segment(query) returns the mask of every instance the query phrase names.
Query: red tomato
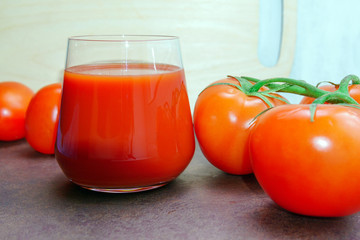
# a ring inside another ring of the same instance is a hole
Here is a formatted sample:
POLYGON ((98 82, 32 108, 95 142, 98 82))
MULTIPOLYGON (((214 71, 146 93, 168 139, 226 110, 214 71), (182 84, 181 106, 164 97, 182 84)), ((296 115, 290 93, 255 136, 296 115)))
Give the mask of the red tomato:
MULTIPOLYGON (((359 103, 360 103, 360 86, 359 84, 355 84, 353 85, 349 85, 349 93, 352 98, 359 103)), ((328 91, 333 92, 339 88, 338 86, 330 85, 323 85, 318 88, 328 91)), ((309 97, 305 97, 301 100, 300 104, 310 104, 316 99, 309 97)))
MULTIPOLYGON (((249 97, 241 91, 229 85, 218 85, 212 86, 204 90, 199 96, 196 102, 194 112, 194 126, 196 135, 201 149, 204 155, 214 166, 227 173, 239 175, 252 173, 247 145, 250 126, 254 117, 269 107, 259 97, 249 97)), ((231 83, 239 85, 237 81, 231 78, 227 78, 216 82, 231 83)), ((283 101, 268 99, 273 105, 283 104, 283 101)))
POLYGON ((25 137, 25 116, 28 105, 33 95, 33 91, 22 83, 14 82, 1 82, 0 85, 0 141, 11 141, 20 139, 25 137))
POLYGON ((37 92, 31 101, 27 110, 26 115, 25 127, 26 131, 26 139, 31 146, 37 151, 46 154, 54 154, 54 149, 57 130, 58 117, 59 113, 61 96, 61 83, 54 83, 56 84, 51 84, 44 87, 37 92))
POLYGON ((249 142, 253 171, 259 183, 267 194, 280 206, 289 211, 300 214, 313 216, 332 217, 349 215, 360 211, 360 163, 359 159, 360 153, 360 110, 355 108, 328 104, 319 104, 316 109, 314 121, 310 122, 310 114, 309 105, 285 105, 274 108, 259 116, 251 131, 249 142))

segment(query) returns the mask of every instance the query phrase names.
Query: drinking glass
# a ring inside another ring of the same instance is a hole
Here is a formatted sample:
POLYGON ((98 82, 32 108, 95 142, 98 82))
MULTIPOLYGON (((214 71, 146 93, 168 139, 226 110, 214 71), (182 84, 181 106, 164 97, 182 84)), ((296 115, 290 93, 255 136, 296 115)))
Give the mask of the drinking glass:
POLYGON ((178 36, 166 36, 124 35, 106 36, 77 36, 69 38, 63 84, 61 106, 55 153, 57 162, 69 180, 86 189, 103 192, 135 192, 157 188, 176 178, 187 167, 194 153, 195 145, 192 121, 178 36))

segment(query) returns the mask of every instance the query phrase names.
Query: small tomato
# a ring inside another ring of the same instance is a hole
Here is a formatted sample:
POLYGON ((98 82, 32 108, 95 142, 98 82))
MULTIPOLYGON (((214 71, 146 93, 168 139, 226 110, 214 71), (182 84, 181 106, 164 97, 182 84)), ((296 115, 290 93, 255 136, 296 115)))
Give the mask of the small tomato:
POLYGON ((31 146, 33 148, 37 151, 46 154, 54 154, 54 149, 57 130, 58 118, 60 106, 61 94, 61 83, 54 83, 46 86, 40 89, 35 95, 31 101, 29 105, 28 109, 26 113, 25 128, 26 132, 26 139, 31 146))
POLYGON ((27 109, 29 103, 34 94, 32 90, 28 87, 21 83, 17 82, 1 82, 0 85, 0 141, 12 141, 21 139, 25 137, 25 116, 27 109))

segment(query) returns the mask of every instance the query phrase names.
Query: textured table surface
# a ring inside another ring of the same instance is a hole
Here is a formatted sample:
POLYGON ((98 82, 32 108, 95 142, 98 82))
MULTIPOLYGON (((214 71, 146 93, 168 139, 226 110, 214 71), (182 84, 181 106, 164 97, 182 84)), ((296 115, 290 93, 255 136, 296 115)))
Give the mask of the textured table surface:
POLYGON ((0 239, 360 239, 360 213, 342 218, 315 218, 301 216, 289 213, 279 208, 266 196, 253 175, 243 176, 234 176, 223 173, 208 163, 198 148, 190 165, 175 181, 159 189, 140 193, 124 194, 105 194, 82 189, 67 181, 53 156, 42 155, 32 150, 26 142, 23 140, 11 143, 0 142, 0 239))

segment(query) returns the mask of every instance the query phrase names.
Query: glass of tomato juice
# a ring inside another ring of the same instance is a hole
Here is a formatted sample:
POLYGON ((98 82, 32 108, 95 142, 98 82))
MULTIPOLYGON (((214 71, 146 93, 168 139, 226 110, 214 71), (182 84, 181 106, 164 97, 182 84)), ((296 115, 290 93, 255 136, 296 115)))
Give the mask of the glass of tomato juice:
POLYGON ((69 38, 63 84, 61 106, 55 151, 55 155, 59 165, 69 180, 84 188, 96 191, 117 193, 142 191, 161 187, 181 174, 190 162, 194 153, 195 145, 192 121, 178 37, 169 36, 121 35, 105 35, 101 36, 78 36, 69 38))

